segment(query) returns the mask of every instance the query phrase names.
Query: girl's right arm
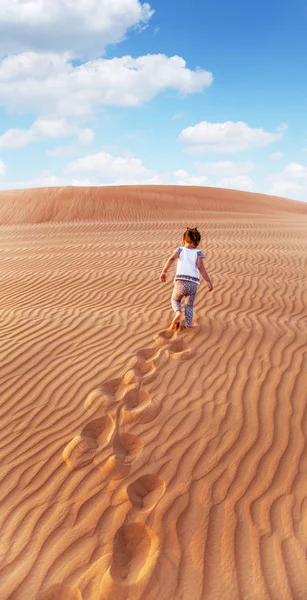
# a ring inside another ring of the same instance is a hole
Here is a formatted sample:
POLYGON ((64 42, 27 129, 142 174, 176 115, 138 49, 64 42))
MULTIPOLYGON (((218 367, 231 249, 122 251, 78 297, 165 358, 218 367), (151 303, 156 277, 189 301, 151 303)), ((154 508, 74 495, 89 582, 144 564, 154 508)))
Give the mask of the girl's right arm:
POLYGON ((162 283, 166 282, 166 275, 168 270, 173 263, 173 262, 179 258, 179 254, 177 250, 173 253, 173 254, 168 260, 165 264, 164 268, 160 276, 160 280, 162 283))

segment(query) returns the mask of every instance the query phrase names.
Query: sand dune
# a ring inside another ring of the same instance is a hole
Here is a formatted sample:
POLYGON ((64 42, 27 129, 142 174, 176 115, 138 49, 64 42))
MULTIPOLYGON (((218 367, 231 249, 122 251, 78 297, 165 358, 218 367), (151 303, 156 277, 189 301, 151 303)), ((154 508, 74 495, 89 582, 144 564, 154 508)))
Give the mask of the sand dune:
POLYGON ((5 600, 286 600, 307 600, 307 397, 306 309, 307 204, 245 193, 195 188, 147 188, 83 189, 65 188, 0 193, 1 366, 0 371, 1 480, 0 489, 0 599, 5 600), (197 296, 194 328, 189 332, 169 330, 172 272, 164 286, 157 279, 168 254, 180 243, 186 225, 196 223, 203 234, 202 246, 215 289, 209 294, 203 283, 197 296))
POLYGON ((0 192, 0 225, 99 221, 116 223, 156 221, 174 221, 184 219, 193 219, 198 222, 200 215, 208 216, 211 212, 227 213, 292 214, 307 215, 307 207, 306 203, 260 194, 206 187, 153 186, 88 187, 70 187, 5 191, 0 192))

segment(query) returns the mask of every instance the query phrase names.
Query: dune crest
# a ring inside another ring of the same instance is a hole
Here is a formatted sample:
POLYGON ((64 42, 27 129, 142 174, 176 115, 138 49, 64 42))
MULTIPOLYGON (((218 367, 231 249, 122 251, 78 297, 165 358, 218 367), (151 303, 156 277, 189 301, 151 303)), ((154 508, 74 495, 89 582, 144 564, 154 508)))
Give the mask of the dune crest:
POLYGON ((307 204, 233 191, 192 188, 64 188, 0 194, 1 367, 0 372, 0 521, 1 533, 0 578, 1 600, 213 600, 305 600, 307 587, 307 351, 307 292, 306 288, 307 204), (197 224, 203 235, 202 244, 214 288, 210 294, 202 282, 196 299, 193 329, 189 331, 170 329, 173 272, 162 285, 158 276, 166 259, 181 242, 183 232, 189 224, 197 224))
POLYGON ((82 222, 136 223, 140 222, 165 221, 171 222, 185 219, 189 222, 200 220, 198 215, 217 211, 225 215, 229 213, 240 213, 307 215, 307 203, 261 194, 240 191, 206 187, 154 186, 74 187, 40 188, 20 190, 0 191, 0 225, 82 222))

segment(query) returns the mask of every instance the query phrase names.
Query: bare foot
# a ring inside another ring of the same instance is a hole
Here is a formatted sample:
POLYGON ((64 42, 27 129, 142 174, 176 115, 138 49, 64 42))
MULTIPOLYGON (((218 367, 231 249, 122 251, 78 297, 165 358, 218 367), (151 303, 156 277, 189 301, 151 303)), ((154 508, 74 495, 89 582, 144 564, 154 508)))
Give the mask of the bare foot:
POLYGON ((181 312, 179 311, 177 311, 171 325, 171 329, 175 330, 179 329, 180 325, 181 316, 181 312))

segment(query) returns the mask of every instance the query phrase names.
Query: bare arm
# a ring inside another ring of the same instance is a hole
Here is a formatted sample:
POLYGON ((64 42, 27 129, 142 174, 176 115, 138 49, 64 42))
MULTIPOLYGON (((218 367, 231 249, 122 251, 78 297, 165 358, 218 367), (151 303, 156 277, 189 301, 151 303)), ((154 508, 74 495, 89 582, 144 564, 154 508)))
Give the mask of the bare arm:
POLYGON ((160 281, 164 283, 166 280, 166 274, 169 269, 174 262, 179 258, 179 254, 176 250, 174 253, 167 261, 160 276, 160 281))
POLYGON ((212 282, 208 273, 204 266, 203 261, 201 257, 198 257, 197 260, 197 266, 202 276, 206 281, 208 286, 209 291, 211 291, 213 288, 212 282))

